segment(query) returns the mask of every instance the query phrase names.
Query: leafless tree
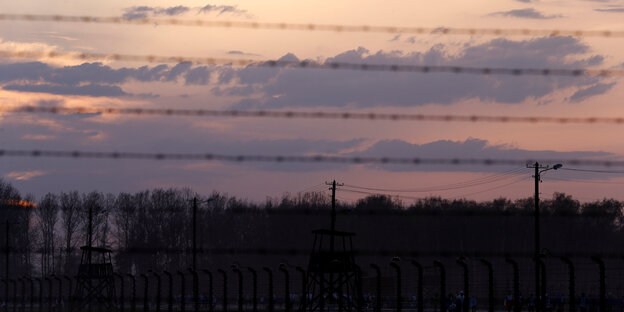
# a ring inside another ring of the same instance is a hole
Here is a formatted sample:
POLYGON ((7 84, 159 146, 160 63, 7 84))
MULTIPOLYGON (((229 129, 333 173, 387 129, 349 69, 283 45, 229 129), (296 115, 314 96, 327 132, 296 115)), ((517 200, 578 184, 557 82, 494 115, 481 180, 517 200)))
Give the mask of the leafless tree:
POLYGON ((42 274, 46 275, 54 273, 55 230, 58 219, 59 206, 57 196, 48 192, 41 200, 35 211, 38 226, 41 234, 40 238, 41 262, 41 270, 42 274))
POLYGON ((76 191, 66 193, 62 192, 59 196, 61 215, 61 226, 63 230, 63 242, 65 246, 65 272, 67 273, 71 272, 74 265, 73 257, 74 257, 73 252, 76 246, 76 242, 75 241, 77 233, 83 220, 82 220, 80 215, 81 203, 80 194, 76 191))

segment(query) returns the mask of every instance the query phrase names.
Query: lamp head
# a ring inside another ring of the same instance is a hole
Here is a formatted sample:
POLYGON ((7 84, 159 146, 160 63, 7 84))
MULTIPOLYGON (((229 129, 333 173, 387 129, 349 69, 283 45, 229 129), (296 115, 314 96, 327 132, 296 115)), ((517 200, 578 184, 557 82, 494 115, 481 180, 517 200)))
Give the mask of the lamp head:
POLYGON ((563 165, 559 163, 560 164, 555 164, 553 167, 554 170, 556 170, 562 167, 563 165))

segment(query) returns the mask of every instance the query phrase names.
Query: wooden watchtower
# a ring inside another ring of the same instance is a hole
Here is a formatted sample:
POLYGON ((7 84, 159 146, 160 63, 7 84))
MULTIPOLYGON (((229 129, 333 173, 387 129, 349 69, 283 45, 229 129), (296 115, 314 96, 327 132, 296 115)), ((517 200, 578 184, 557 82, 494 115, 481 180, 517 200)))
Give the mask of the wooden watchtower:
POLYGON ((335 231, 335 224, 336 216, 335 199, 336 181, 332 182, 332 202, 331 229, 322 229, 313 231, 314 239, 312 250, 309 260, 307 275, 307 284, 304 293, 306 297, 305 304, 301 305, 300 312, 313 312, 336 311, 341 312, 362 311, 361 273, 355 262, 353 247, 353 238, 355 233, 335 231))
POLYGON ((111 250, 106 248, 99 247, 81 246, 82 254, 81 263, 78 270, 77 283, 74 294, 75 303, 72 312, 83 311, 86 307, 90 310, 94 307, 100 307, 107 311, 117 311, 115 300, 115 291, 113 269, 111 257, 111 250))

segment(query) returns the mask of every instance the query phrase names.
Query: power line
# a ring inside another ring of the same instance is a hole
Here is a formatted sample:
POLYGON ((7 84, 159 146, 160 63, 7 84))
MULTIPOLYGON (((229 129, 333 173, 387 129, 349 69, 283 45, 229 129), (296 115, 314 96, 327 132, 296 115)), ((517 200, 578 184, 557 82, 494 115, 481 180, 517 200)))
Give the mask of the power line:
MULTIPOLYGON (((323 163, 401 165, 481 165, 485 166, 502 165, 514 165, 532 163, 536 159, 499 159, 477 158, 425 158, 357 156, 352 157, 319 155, 313 156, 279 155, 239 155, 204 153, 159 153, 137 152, 108 152, 56 150, 24 150, 0 149, 0 157, 32 157, 63 158, 78 159, 82 158, 91 159, 124 159, 149 160, 206 161, 245 162, 305 163, 323 163)), ((558 163, 562 162, 570 165, 585 166, 620 167, 624 167, 624 161, 618 161, 582 159, 539 159, 540 162, 549 163, 558 163)))
POLYGON ((0 20, 9 21, 44 22, 62 22, 108 24, 145 25, 162 25, 219 28, 233 28, 281 30, 317 31, 379 33, 391 33, 449 35, 463 35, 524 36, 561 36, 619 38, 624 37, 624 31, 602 30, 573 30, 551 29, 530 29, 518 28, 512 29, 490 28, 433 27, 413 27, 358 25, 350 25, 303 23, 260 22, 242 21, 230 21, 175 19, 144 18, 136 19, 127 19, 119 17, 74 16, 62 15, 7 14, 0 14, 0 20))
POLYGON ((563 170, 573 171, 584 172, 595 173, 599 173, 618 174, 624 174, 624 171, 617 171, 599 170, 586 169, 570 168, 559 168, 563 170))
POLYGON ((375 195, 380 196, 380 195, 384 196, 402 198, 406 199, 419 200, 423 198, 402 195, 388 194, 371 192, 354 190, 343 188, 339 190, 352 193, 368 195, 375 195))
POLYGON ((393 72, 409 72, 426 74, 441 73, 487 75, 503 75, 520 76, 524 75, 535 76, 590 76, 613 77, 624 76, 624 69, 588 69, 584 68, 570 69, 535 68, 476 67, 460 66, 428 65, 384 64, 355 63, 341 62, 325 62, 321 63, 309 60, 297 61, 275 60, 261 60, 226 58, 200 57, 172 56, 140 55, 75 52, 57 52, 23 51, 0 50, 0 57, 13 58, 58 58, 78 60, 98 60, 157 63, 181 63, 185 62, 202 65, 228 65, 262 67, 279 68, 316 69, 345 70, 393 72))
POLYGON ((567 124, 624 124, 624 117, 561 117, 539 116, 497 116, 475 115, 453 115, 419 114, 379 113, 336 112, 316 111, 288 111, 266 110, 218 110, 163 108, 149 108, 79 107, 44 106, 1 106, 0 112, 21 113, 77 114, 104 114, 127 115, 170 116, 174 116, 252 118, 323 119, 403 121, 461 122, 521 123, 544 123, 567 124))
POLYGON ((523 178, 521 178, 508 183, 493 187, 484 190, 467 193, 457 196, 453 197, 456 198, 462 198, 468 196, 475 195, 503 188, 516 184, 526 180, 523 178))
POLYGON ((367 187, 345 184, 346 188, 347 187, 372 191, 392 192, 401 193, 413 193, 437 191, 450 190, 462 188, 472 187, 504 180, 515 176, 515 174, 522 172, 526 168, 518 168, 510 170, 501 173, 497 173, 478 178, 460 182, 449 184, 426 187, 407 189, 392 189, 367 187))

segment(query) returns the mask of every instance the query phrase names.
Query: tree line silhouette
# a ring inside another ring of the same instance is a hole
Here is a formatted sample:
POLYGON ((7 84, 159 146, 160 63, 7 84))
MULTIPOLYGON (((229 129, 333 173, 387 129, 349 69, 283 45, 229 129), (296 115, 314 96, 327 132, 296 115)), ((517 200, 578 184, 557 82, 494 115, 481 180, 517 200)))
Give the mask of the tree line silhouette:
MULTIPOLYGON (((3 221, 10 223, 10 265, 12 274, 19 275, 75 274, 80 255, 78 248, 85 244, 87 233, 87 212, 93 210, 93 244, 113 248, 116 270, 120 272, 174 271, 191 267, 192 225, 192 201, 196 196, 200 203, 197 216, 198 267, 209 268, 229 267, 233 262, 241 265, 272 266, 279 262, 306 267, 312 242, 311 230, 328 227, 331 204, 329 193, 316 192, 288 194, 259 203, 216 192, 207 196, 196 193, 189 189, 156 189, 133 193, 106 194, 95 191, 87 193, 71 192, 49 193, 38 199, 22 194, 9 183, 0 181, 0 213, 3 221), (36 202, 34 207, 15 206, 15 199, 36 202)), ((429 197, 408 203, 386 195, 371 195, 353 202, 338 202, 338 230, 357 232, 354 248, 362 253, 357 259, 363 263, 387 262, 393 253, 412 253, 424 260, 482 253, 503 257, 509 254, 531 254, 533 246, 533 198, 513 200, 502 198, 486 201, 429 197)), ((618 253, 623 236, 623 202, 613 199, 581 203, 570 195, 555 193, 552 198, 541 201, 543 228, 542 243, 550 254, 580 255, 618 253)), ((588 287, 596 284, 590 272, 585 277, 581 271, 578 277, 580 286, 586 279, 588 287)), ((525 293, 529 292, 531 274, 523 274, 525 293)), ((532 269, 531 258, 519 263, 526 270, 532 269)), ((450 287, 461 288, 458 279, 449 281, 450 287)), ((617 282, 618 291, 623 287, 617 282)))

